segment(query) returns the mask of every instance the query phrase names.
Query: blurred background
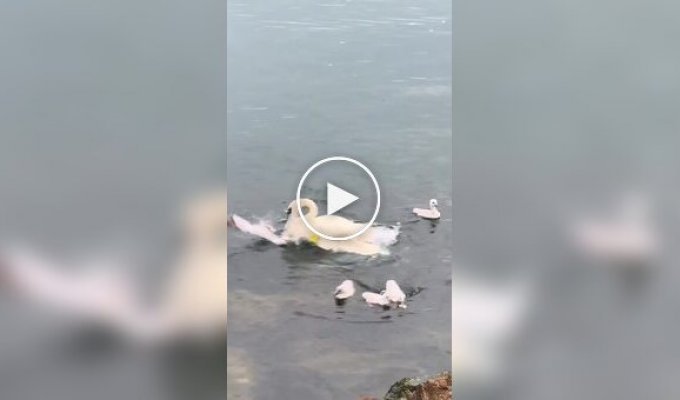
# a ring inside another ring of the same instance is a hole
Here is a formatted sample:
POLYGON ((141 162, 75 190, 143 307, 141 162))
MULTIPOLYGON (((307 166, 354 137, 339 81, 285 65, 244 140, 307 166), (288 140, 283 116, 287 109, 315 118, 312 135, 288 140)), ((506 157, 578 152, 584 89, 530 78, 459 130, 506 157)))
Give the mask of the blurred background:
MULTIPOLYGON (((66 1, 3 2, 0 6, 0 225, 2 264, 0 275, 0 313, 3 327, 0 336, 0 398, 9 399, 225 398, 226 349, 223 342, 208 350, 183 344, 160 344, 160 333, 142 333, 147 322, 159 318, 160 309, 172 309, 165 293, 191 243, 186 206, 211 191, 224 189, 226 177, 226 70, 225 1, 131 1, 97 2, 70 0, 66 1)), ((225 291, 227 283, 216 279, 225 291)), ((225 215, 226 200, 220 203, 225 215)))
POLYGON ((674 312, 678 301, 675 283, 680 281, 677 252, 679 205, 678 175, 680 58, 675 40, 679 29, 677 4, 669 2, 493 1, 489 2, 457 2, 454 7, 454 249, 454 373, 456 397, 466 399, 674 398, 680 393, 677 336, 680 326, 674 312), (476 360, 485 360, 483 366, 468 362, 457 371, 472 371, 466 376, 456 373, 457 353, 477 348, 476 360), (457 351, 456 338, 473 345, 457 351), (494 317, 480 318, 480 312, 494 317))

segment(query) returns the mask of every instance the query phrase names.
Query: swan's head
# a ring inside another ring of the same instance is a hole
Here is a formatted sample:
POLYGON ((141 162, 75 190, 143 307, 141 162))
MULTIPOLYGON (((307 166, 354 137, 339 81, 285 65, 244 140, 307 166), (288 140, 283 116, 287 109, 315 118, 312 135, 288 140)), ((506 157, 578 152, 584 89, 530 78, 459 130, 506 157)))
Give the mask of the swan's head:
POLYGON ((430 199, 429 203, 430 207, 430 208, 434 208, 438 207, 438 203, 436 199, 430 199))
MULTIPOLYGON (((316 209, 316 204, 311 199, 304 198, 300 199, 300 204, 303 214, 306 215, 313 209, 316 209)), ((286 212, 287 216, 295 215, 299 217, 300 215, 298 209, 298 205, 297 200, 293 200, 288 206, 286 212)))

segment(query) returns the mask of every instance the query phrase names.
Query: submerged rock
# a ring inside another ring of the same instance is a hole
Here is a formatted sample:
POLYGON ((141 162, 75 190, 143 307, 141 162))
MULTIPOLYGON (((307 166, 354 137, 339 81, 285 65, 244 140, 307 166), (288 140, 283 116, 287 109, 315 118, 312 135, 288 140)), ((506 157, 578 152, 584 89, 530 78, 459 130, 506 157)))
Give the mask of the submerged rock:
POLYGON ((447 371, 434 376, 422 378, 405 378, 393 384, 383 400, 452 400, 452 379, 451 372, 447 371))

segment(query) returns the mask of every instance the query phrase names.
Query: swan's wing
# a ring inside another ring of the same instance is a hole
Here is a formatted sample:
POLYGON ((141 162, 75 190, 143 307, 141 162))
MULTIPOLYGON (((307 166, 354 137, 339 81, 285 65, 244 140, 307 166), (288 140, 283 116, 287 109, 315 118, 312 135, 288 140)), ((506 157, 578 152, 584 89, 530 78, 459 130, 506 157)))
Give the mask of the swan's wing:
POLYGON ((426 213, 430 210, 429 209, 415 208, 414 208, 413 208, 412 212, 417 215, 423 215, 421 214, 426 213))
POLYGON ((236 228, 246 233, 254 235, 267 240, 277 245, 282 245, 287 244, 285 240, 277 235, 273 232, 271 227, 267 224, 253 224, 238 215, 232 215, 232 220, 236 228))
POLYGON ((413 213, 422 218, 429 219, 439 219, 441 214, 438 210, 429 209, 425 209, 414 208, 413 213))

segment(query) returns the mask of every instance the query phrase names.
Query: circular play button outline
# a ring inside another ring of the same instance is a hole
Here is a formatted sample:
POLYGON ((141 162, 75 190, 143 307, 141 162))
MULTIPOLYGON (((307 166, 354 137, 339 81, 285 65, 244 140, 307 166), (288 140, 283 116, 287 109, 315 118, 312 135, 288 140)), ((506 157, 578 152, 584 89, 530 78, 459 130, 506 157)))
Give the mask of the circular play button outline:
POLYGON ((370 227, 371 227, 377 218, 379 211, 381 200, 380 188, 376 179, 372 172, 362 163, 354 159, 343 156, 333 156, 321 160, 312 165, 304 174, 299 182, 296 194, 297 208, 303 222, 313 233, 323 238, 334 241, 350 240, 362 234, 370 227), (361 168, 371 179, 376 190, 376 206, 372 217, 368 223, 359 231, 351 235, 343 237, 334 237, 318 231, 309 223, 302 212, 300 201, 302 186, 309 175, 313 170, 322 165, 334 161, 342 161, 351 163, 361 168))

